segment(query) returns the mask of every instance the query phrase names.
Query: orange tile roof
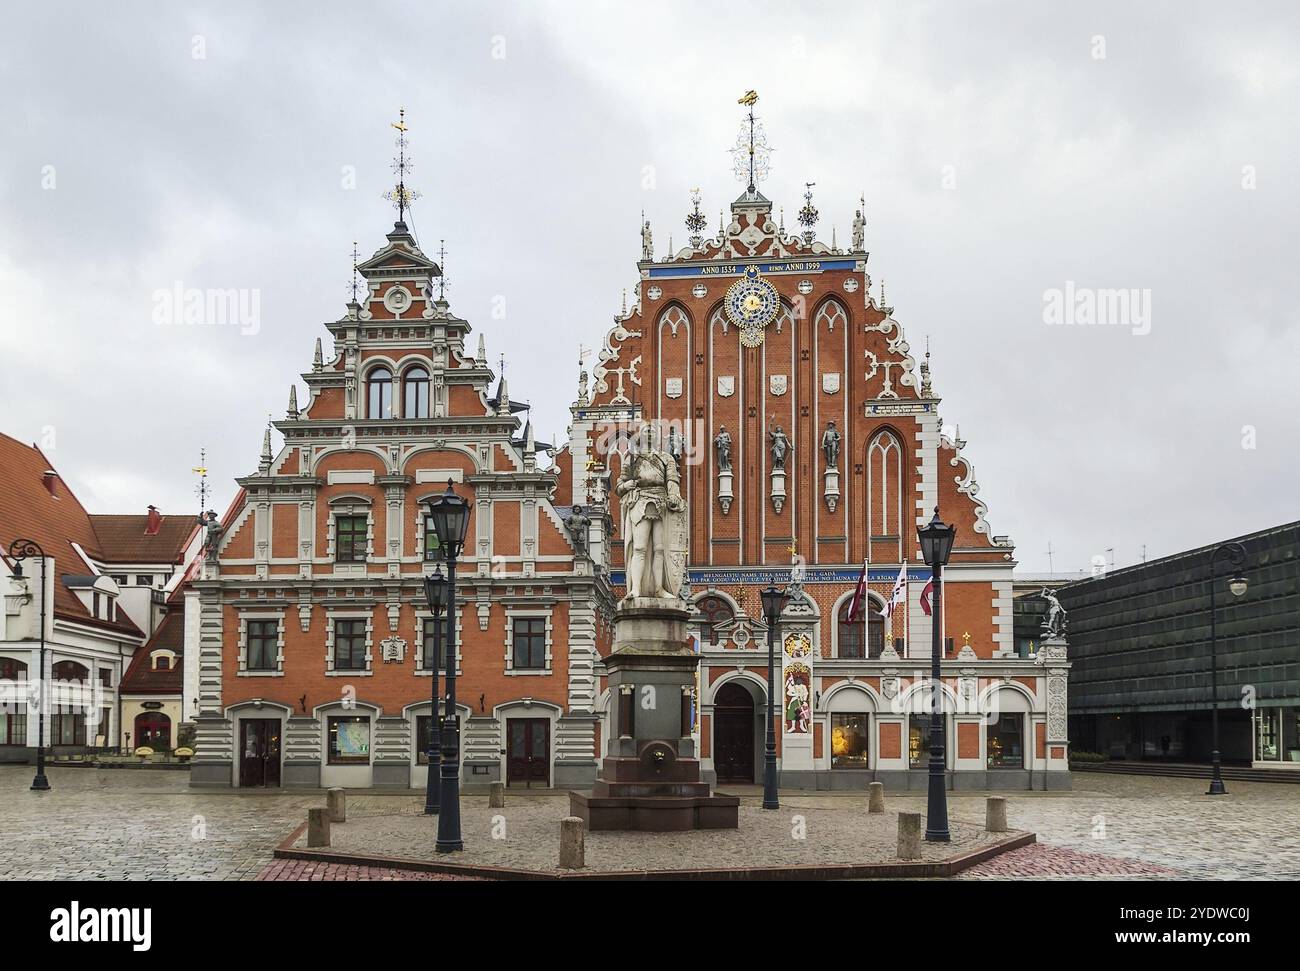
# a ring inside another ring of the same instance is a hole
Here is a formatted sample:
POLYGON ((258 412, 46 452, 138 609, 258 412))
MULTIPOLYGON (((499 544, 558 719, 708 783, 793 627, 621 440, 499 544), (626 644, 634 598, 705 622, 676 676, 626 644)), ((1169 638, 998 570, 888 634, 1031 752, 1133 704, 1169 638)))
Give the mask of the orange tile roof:
POLYGON ((183 687, 183 656, 184 620, 183 607, 168 612, 153 635, 142 649, 137 650, 121 681, 120 690, 121 694, 180 694, 183 687), (153 651, 160 648, 171 649, 176 655, 175 667, 165 670, 155 670, 150 656, 153 651))
POLYGON ((197 516, 161 516, 157 532, 152 535, 146 532, 148 518, 147 514, 133 515, 91 514, 89 518, 100 542, 103 561, 107 563, 177 563, 189 539, 197 528, 197 516))
MULTIPOLYGON (((62 583, 61 576, 85 574, 89 568, 73 547, 74 542, 93 558, 103 559, 103 546, 90 516, 38 447, 27 445, 0 433, 0 552, 6 553, 15 539, 33 539, 54 561, 53 605, 54 615, 104 629, 140 636, 142 632, 123 612, 117 622, 95 618, 75 594, 62 583), (45 475, 48 471, 54 473, 47 488, 45 475)), ((39 568, 29 563, 26 572, 34 578, 38 578, 39 568)))

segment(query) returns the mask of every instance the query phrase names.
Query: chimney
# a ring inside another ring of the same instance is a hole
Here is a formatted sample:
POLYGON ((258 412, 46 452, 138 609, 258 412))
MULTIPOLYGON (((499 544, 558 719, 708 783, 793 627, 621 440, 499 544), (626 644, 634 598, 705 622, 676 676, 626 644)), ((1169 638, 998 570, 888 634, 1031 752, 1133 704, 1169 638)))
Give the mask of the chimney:
POLYGON ((43 484, 47 491, 53 496, 57 497, 57 485, 59 477, 57 472, 53 470, 46 470, 42 475, 43 484))
POLYGON ((155 506, 149 504, 148 508, 145 531, 145 535, 153 536, 158 534, 163 518, 155 506))

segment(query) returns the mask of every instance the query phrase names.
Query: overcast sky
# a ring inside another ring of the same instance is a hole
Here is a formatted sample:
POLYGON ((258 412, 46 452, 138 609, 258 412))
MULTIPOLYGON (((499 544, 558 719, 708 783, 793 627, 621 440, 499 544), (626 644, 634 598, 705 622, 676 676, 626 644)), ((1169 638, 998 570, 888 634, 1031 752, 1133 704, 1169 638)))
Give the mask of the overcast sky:
POLYGON ((539 438, 564 440, 579 345, 598 346, 636 275, 641 210, 652 222, 658 247, 684 242, 689 188, 700 185, 710 220, 739 193, 726 152, 739 128, 738 95, 755 87, 774 158, 764 192, 793 219, 804 181, 815 181, 823 236, 846 242, 858 195, 866 193, 868 266, 918 354, 929 334, 943 421, 960 426, 994 533, 1012 535, 1023 569, 1068 571, 1101 554, 1122 564, 1298 519, 1300 312, 1297 300, 1300 15, 1291 4, 1019 4, 565 3, 288 4, 48 3, 10 7, 0 44, 0 432, 43 445, 91 512, 191 512, 198 450, 206 446, 219 509, 231 498, 234 477, 255 471, 266 416, 283 417, 290 383, 310 365, 314 339, 343 312, 353 239, 366 257, 381 245, 394 216, 386 201, 397 107, 405 105, 421 198, 411 223, 428 254, 446 240, 450 304, 486 336, 490 360, 504 353, 513 398, 532 401, 539 438), (256 327, 156 324, 154 292, 182 286, 259 292, 256 327), (1149 297, 1149 316, 1096 326, 1046 323, 1045 292, 1129 288, 1149 297))

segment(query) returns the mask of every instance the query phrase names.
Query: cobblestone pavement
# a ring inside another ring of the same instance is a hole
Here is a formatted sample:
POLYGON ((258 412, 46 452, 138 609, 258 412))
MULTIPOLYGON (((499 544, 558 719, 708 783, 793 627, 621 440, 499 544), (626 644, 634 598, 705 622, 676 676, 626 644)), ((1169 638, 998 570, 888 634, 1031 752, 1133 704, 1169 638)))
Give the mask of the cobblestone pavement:
MULTIPOLYGON (((186 772, 157 770, 99 770, 50 767, 51 792, 30 793, 31 766, 0 766, 0 879, 253 879, 272 862, 272 849, 305 819, 307 807, 323 804, 321 793, 190 791, 186 772)), ((1207 798, 1204 780, 1077 773, 1074 792, 1059 793, 1006 793, 1010 825, 1037 833, 1040 844, 1086 855, 1081 857, 1038 850, 1018 850, 967 874, 974 877, 1037 876, 1111 876, 1107 860, 1134 861, 1200 879, 1247 878, 1300 879, 1300 787, 1285 784, 1230 783, 1228 796, 1207 798)), ((865 793, 806 794, 782 792, 781 827, 769 816, 761 838, 746 830, 728 835, 728 865, 780 861, 792 848, 793 814, 805 815, 810 843, 826 830, 822 820, 827 812, 863 806, 865 793)), ((506 829, 517 837, 515 811, 532 802, 551 802, 537 842, 548 857, 558 849, 558 817, 564 813, 565 799, 552 795, 527 796, 510 792, 506 829)), ((349 819, 419 814, 420 800, 409 795, 353 794, 349 798, 349 819)), ((950 815, 956 824, 978 828, 983 819, 984 793, 950 793, 950 815)), ((485 797, 466 796, 466 844, 491 840, 485 797)), ((599 853, 618 854, 620 841, 660 842, 656 834, 588 834, 589 863, 600 863, 599 853)), ((924 811, 924 794, 886 794, 890 811, 924 811)), ((759 812, 757 792, 741 792, 745 820, 759 812)), ((701 860, 679 854, 670 861, 673 867, 700 865, 701 860)), ((828 841, 824 850, 830 862, 847 862, 832 851, 828 841)))
MULTIPOLYGON (((780 811, 762 811, 759 797, 742 797, 739 829, 660 833, 626 832, 589 832, 585 839, 586 868, 595 872, 886 863, 897 862, 897 818, 894 812, 871 815, 865 811, 865 794, 860 794, 853 808, 842 800, 793 794, 783 797, 780 811)), ((461 808, 465 850, 453 857, 457 863, 557 872, 560 820, 569 814, 568 795, 521 796, 509 792, 505 809, 489 809, 486 796, 464 796, 461 808)), ((414 860, 447 859, 435 854, 436 820, 419 814, 421 800, 409 797, 406 804, 356 812, 348 805, 348 823, 332 825, 331 851, 414 860)), ((1005 836, 986 833, 981 826, 953 820, 951 844, 921 843, 921 860, 936 861, 959 855, 1005 836)), ((294 846, 305 847, 305 833, 294 846)))
POLYGON ((256 878, 260 881, 479 881, 483 878, 388 868, 293 860, 276 860, 266 866, 256 878))

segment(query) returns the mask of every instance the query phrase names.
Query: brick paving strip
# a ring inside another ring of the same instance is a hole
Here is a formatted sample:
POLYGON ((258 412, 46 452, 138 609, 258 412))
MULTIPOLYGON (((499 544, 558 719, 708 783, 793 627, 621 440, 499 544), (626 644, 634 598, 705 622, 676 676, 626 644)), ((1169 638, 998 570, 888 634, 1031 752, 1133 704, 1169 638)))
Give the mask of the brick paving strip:
POLYGON ((1128 877, 1146 879, 1160 878, 1175 879, 1187 877, 1180 871, 1139 860, 1113 857, 1095 853, 1087 853, 1042 843, 1033 843, 971 866, 960 874, 961 878, 983 879, 1070 878, 1087 877, 1109 879, 1128 877))
POLYGON ((466 797, 461 800, 466 850, 451 857, 435 855, 436 820, 418 813, 418 801, 374 814, 349 810, 348 823, 333 825, 330 848, 306 848, 303 822, 275 850, 277 860, 506 879, 679 880, 929 878, 952 876, 971 866, 1035 841, 1033 833, 989 834, 976 824, 952 819, 953 842, 947 844, 923 843, 921 861, 897 861, 897 813, 870 815, 861 803, 830 810, 798 797, 776 812, 742 805, 740 829, 676 833, 586 833, 587 869, 568 872, 557 868, 559 821, 568 810, 567 797, 518 798, 505 809, 489 810, 484 798, 466 797))

